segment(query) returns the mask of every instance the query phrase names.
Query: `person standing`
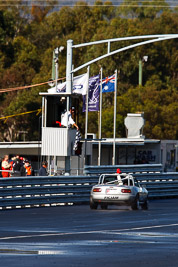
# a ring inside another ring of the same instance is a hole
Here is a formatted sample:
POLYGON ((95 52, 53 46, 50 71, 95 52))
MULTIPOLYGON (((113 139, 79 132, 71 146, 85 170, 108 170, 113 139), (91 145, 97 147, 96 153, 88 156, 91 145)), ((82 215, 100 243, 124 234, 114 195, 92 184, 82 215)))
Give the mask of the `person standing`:
POLYGON ((23 165, 23 162, 21 161, 19 156, 17 155, 14 160, 13 163, 13 176, 16 177, 20 176, 20 170, 23 165))
POLYGON ((78 126, 73 119, 72 116, 74 114, 75 108, 73 107, 71 107, 69 112, 66 111, 62 116, 61 123, 61 124, 63 127, 67 127, 68 126, 69 128, 73 126, 76 127, 77 130, 79 130, 79 127, 78 126))
POLYGON ((20 169, 20 176, 33 176, 33 172, 32 167, 28 160, 25 160, 24 167, 23 165, 20 169))
POLYGON ((45 161, 43 161, 42 164, 42 166, 39 170, 39 176, 48 176, 47 169, 48 163, 45 161))
POLYGON ((0 158, 0 179, 2 176, 2 171, 1 173, 2 167, 2 158, 0 158))
POLYGON ((9 162, 9 156, 7 155, 5 155, 3 160, 2 161, 2 165, 1 166, 3 171, 4 169, 4 173, 2 170, 2 176, 3 178, 7 178, 10 177, 10 171, 9 173, 11 166, 11 164, 9 162))

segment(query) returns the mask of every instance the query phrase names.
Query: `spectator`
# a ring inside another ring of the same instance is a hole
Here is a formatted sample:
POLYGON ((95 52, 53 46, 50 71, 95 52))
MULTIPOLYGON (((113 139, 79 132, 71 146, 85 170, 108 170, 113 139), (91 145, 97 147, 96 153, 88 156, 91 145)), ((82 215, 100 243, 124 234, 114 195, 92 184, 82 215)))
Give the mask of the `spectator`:
POLYGON ((25 160, 24 164, 20 169, 20 176, 33 176, 33 170, 31 165, 28 160, 25 160))
POLYGON ((16 156, 13 162, 13 176, 17 177, 20 176, 20 170, 23 165, 23 163, 19 156, 20 155, 16 155, 16 156))
POLYGON ((45 161, 43 161, 42 164, 42 166, 39 170, 39 176, 48 176, 47 169, 48 163, 45 161))
POLYGON ((2 176, 2 171, 1 173, 2 167, 2 158, 0 158, 0 179, 2 176))
MULTIPOLYGON (((13 171, 13 167, 14 161, 16 158, 14 157, 9 160, 9 164, 11 165, 10 170, 13 171)), ((11 175, 12 177, 12 172, 11 175)))
POLYGON ((9 173, 11 166, 11 164, 9 162, 9 156, 7 155, 5 155, 3 160, 2 161, 2 170, 5 170, 4 172, 2 171, 2 176, 3 178, 7 178, 10 177, 10 171, 9 173))
POLYGON ((16 158, 18 160, 20 160, 20 157, 17 153, 16 158))

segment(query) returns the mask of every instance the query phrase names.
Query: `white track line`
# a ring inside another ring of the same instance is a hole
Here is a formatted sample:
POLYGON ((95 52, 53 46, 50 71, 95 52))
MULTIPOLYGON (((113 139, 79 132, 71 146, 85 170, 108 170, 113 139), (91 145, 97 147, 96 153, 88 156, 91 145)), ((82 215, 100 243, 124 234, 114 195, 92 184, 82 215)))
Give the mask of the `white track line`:
POLYGON ((169 227, 178 226, 178 224, 169 224, 165 225, 157 225, 141 227, 131 228, 122 229, 114 230, 109 230, 93 231, 89 231, 83 232, 85 231, 79 232, 67 232, 59 233, 59 232, 47 234, 38 234, 32 235, 14 236, 4 237, 0 237, 0 240, 20 239, 27 238, 41 237, 58 236, 72 235, 87 234, 106 233, 104 234, 109 233, 119 232, 121 233, 127 231, 143 230, 146 229, 160 228, 169 227))

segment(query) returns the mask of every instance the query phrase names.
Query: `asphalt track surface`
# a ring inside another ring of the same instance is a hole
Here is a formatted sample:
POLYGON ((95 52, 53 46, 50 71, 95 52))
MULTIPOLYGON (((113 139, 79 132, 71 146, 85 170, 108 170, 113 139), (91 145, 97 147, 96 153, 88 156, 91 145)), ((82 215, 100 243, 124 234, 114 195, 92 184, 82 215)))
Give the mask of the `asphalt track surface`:
POLYGON ((47 267, 59 266, 74 267, 86 266, 99 267, 116 266, 123 267, 127 266, 138 267, 146 266, 155 267, 178 267, 178 199, 166 199, 164 200, 154 200, 150 201, 148 211, 143 210, 133 211, 127 207, 122 207, 111 206, 106 210, 90 210, 89 206, 85 205, 79 206, 66 206, 35 208, 12 210, 0 210, 0 267, 22 266, 27 267, 40 266, 47 267))

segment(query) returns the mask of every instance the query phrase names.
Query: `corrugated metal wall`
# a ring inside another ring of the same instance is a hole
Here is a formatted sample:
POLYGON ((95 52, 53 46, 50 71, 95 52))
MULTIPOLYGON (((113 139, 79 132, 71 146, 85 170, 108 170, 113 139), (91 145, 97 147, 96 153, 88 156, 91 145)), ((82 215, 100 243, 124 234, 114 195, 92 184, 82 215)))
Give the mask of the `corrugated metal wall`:
POLYGON ((43 127, 42 130, 42 149, 41 153, 42 155, 51 156, 71 156, 72 154, 72 150, 73 144, 75 139, 76 131, 75 129, 59 128, 47 127, 43 127))

